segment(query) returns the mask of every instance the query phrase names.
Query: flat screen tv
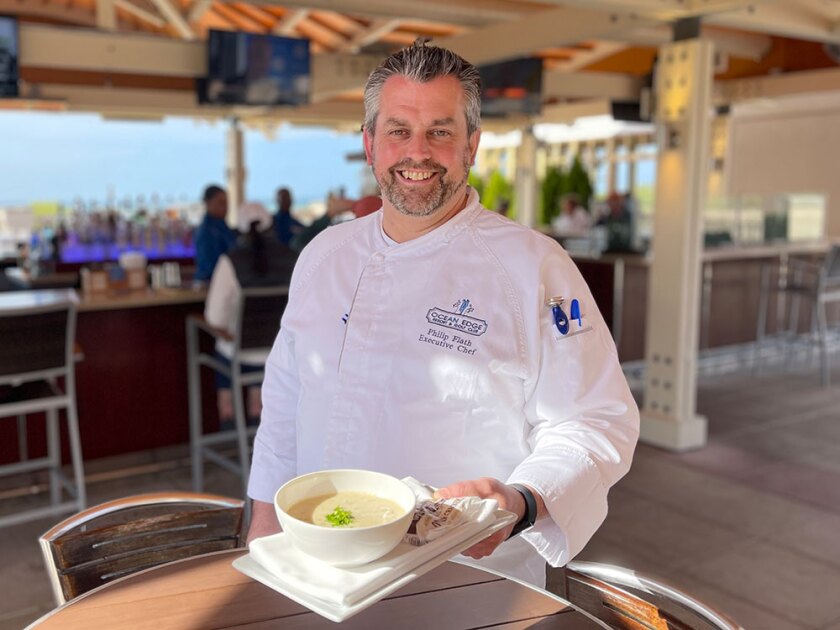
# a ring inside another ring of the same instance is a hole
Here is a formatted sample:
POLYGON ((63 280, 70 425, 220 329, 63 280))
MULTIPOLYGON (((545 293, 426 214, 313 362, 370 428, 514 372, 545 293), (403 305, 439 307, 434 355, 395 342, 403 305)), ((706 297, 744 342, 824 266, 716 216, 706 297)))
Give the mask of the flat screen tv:
POLYGON ((0 16, 0 97, 18 97, 18 61, 19 57, 17 20, 11 17, 0 16))
POLYGON ((482 101, 481 110, 482 116, 502 116, 513 113, 526 114, 537 114, 541 112, 542 89, 542 60, 538 58, 524 58, 478 67, 482 83, 482 101))
POLYGON ((252 105, 299 105, 308 103, 310 87, 310 56, 308 40, 250 33, 210 30, 208 34, 208 73, 205 81, 199 81, 199 101, 208 103, 252 105))

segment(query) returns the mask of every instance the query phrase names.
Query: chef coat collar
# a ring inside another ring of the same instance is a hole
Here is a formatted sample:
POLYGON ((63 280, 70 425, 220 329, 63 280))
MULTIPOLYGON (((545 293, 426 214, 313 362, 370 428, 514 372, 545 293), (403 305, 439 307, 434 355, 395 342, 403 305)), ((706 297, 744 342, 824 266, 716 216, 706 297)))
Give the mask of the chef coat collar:
POLYGON ((477 191, 473 187, 468 187, 467 201, 464 208, 442 225, 419 237, 402 243, 398 243, 389 237, 385 232, 382 223, 384 212, 376 213, 377 226, 380 238, 380 245, 379 250, 386 255, 416 254, 428 249, 442 246, 451 241, 469 225, 483 209, 480 204, 477 191))

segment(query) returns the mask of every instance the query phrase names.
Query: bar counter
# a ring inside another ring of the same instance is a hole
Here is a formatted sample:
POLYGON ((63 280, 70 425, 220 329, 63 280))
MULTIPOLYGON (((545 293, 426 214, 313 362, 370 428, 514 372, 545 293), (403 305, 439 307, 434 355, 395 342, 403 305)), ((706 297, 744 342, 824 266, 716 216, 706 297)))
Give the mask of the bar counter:
MULTIPOLYGON (((820 259, 831 245, 827 241, 747 246, 726 246, 703 251, 700 283, 701 307, 699 350, 753 342, 757 339, 758 316, 761 297, 762 271, 770 278, 772 287, 778 286, 780 276, 784 280, 788 260, 792 257, 820 259)), ((644 359, 645 347, 649 268, 652 262, 651 255, 625 254, 572 254, 572 257, 592 290, 593 295, 615 339, 621 361, 635 361, 644 359)), ((776 291, 771 290, 767 312, 767 330, 774 333, 784 322, 786 304, 776 291)), ((810 322, 810 307, 803 303, 800 321, 804 325, 810 322)), ((830 319, 838 314, 830 309, 830 319)))
MULTIPOLYGON (((181 443, 189 442, 185 322, 188 314, 203 312, 206 289, 170 289, 133 292, 121 291, 98 294, 79 293, 76 340, 83 356, 76 366, 76 385, 82 449, 85 460, 181 443)), ((14 422, 0 423, 0 463, 18 459, 14 422)), ((46 450, 43 421, 34 416, 27 424, 30 457, 35 457, 46 450)), ((211 374, 203 374, 203 406, 207 430, 217 421, 215 398, 211 374)))

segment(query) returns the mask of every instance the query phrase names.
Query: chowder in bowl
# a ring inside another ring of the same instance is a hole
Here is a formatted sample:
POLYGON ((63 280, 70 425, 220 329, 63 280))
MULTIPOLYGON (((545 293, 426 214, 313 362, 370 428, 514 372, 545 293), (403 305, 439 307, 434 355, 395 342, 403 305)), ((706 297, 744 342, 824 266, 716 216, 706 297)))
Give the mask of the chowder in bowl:
POLYGON ((300 476, 284 484, 275 495, 275 510, 282 529, 298 549, 322 561, 338 567, 358 566, 375 560, 388 553, 401 541, 411 522, 416 500, 413 492, 405 483, 389 475, 372 471, 345 469, 320 471, 300 476))

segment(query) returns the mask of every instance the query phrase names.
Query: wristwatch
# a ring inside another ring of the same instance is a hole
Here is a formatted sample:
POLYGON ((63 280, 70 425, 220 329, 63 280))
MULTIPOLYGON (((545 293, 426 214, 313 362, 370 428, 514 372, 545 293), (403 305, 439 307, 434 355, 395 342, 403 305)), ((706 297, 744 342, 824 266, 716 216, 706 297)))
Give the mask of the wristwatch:
POLYGON ((526 510, 522 517, 514 526, 509 538, 513 537, 534 525, 537 519, 537 502, 533 493, 526 487, 520 484, 508 484, 521 494, 526 504, 526 510))

